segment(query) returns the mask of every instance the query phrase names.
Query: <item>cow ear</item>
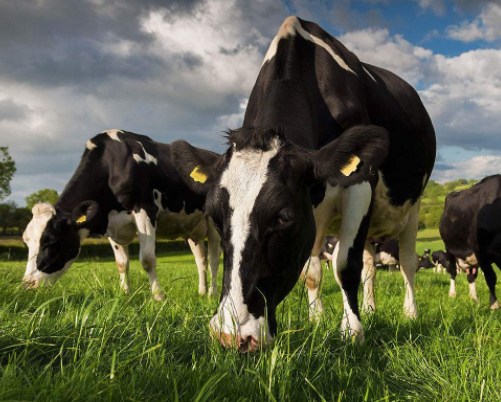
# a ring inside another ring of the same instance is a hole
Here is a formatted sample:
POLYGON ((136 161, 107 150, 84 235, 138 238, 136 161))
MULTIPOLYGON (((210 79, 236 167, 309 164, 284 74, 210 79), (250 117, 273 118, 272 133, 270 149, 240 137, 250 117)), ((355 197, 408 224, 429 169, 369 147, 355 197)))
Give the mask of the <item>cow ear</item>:
POLYGON ((207 150, 196 148, 187 142, 179 139, 171 144, 171 159, 174 167, 180 175, 182 179, 191 190, 200 195, 205 195, 210 187, 213 180, 213 167, 221 155, 207 150))
POLYGON ((72 221, 78 225, 76 226, 82 227, 86 226, 96 215, 99 209, 99 206, 97 202, 90 200, 81 202, 73 211, 72 214, 72 221))
POLYGON ((371 175, 377 174, 377 170, 383 163, 387 156, 389 148, 389 140, 387 131, 383 128, 378 126, 354 126, 344 132, 335 140, 314 153, 312 158, 314 166, 314 177, 316 181, 327 182, 333 186, 340 185, 346 187, 368 180, 371 175))

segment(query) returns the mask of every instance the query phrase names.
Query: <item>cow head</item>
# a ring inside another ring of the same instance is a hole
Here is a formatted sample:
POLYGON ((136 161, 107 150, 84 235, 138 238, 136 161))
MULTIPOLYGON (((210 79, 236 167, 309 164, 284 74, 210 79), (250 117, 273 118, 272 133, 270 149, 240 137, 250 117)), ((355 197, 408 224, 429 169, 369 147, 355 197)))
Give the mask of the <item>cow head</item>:
POLYGON ((26 284, 36 287, 42 282, 53 283, 63 274, 67 271, 80 252, 80 244, 86 228, 95 216, 98 210, 98 204, 93 201, 85 201, 80 204, 70 213, 63 212, 47 203, 36 204, 32 209, 33 217, 23 234, 23 240, 28 247, 29 251, 27 266, 23 280, 26 284))
POLYGON ((206 195, 206 211, 212 218, 221 236, 224 250, 224 278, 220 304, 210 323, 211 330, 225 346, 234 346, 243 351, 255 350, 270 342, 277 329, 275 314, 276 307, 293 288, 310 254, 315 236, 315 225, 309 188, 316 183, 328 182, 332 185, 349 186, 368 179, 377 173, 377 169, 387 155, 387 131, 377 127, 369 126, 350 129, 333 142, 315 152, 304 149, 286 140, 282 132, 269 129, 243 128, 229 133, 230 147, 224 155, 218 155, 194 147, 182 140, 172 143, 172 160, 177 170, 193 191, 206 195))

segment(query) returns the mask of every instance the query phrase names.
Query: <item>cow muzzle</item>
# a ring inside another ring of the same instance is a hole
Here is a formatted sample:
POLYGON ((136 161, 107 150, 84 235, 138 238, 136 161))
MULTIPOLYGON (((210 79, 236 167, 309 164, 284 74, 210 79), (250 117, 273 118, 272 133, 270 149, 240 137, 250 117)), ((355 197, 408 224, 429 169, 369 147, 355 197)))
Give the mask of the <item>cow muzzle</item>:
POLYGON ((219 332, 215 334, 220 344, 224 347, 230 349, 235 349, 240 352, 244 353, 253 352, 264 349, 265 345, 254 337, 249 335, 247 336, 241 336, 240 334, 234 335, 219 332))

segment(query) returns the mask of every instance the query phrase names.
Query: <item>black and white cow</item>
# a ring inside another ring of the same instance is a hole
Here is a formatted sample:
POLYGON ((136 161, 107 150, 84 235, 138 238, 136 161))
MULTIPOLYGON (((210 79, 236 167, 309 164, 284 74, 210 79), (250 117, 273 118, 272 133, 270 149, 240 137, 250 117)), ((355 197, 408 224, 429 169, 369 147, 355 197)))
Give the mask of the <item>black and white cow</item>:
POLYGON ((434 272, 441 273, 446 273, 447 271, 447 259, 446 254, 445 252, 441 250, 437 250, 432 253, 432 261, 435 267, 434 272))
POLYGON ((325 241, 320 253, 319 257, 321 261, 325 261, 325 265, 326 269, 330 269, 330 265, 333 259, 333 256, 335 248, 338 242, 338 239, 333 236, 328 235, 326 236, 325 237, 325 241))
POLYGON ((416 91, 404 81, 389 71, 362 62, 339 42, 315 23, 290 17, 285 20, 269 48, 249 100, 242 128, 229 133, 229 149, 222 156, 214 156, 183 141, 172 143, 173 161, 192 188, 207 197, 206 211, 213 219, 222 237, 224 253, 224 277, 221 302, 209 326, 223 344, 236 346, 241 351, 254 350, 270 341, 277 330, 275 311, 277 306, 293 288, 308 258, 307 283, 312 316, 317 316, 323 309, 319 294, 322 272, 319 256, 329 224, 339 241, 334 256, 336 278, 341 286, 344 300, 344 313, 341 327, 343 335, 363 339, 357 296, 365 261, 364 277, 366 296, 365 309, 374 310, 373 282, 375 271, 374 252, 366 238, 386 236, 399 237, 401 270, 406 288, 404 308, 408 317, 416 317, 414 279, 417 263, 415 248, 420 198, 434 165, 436 142, 432 123, 416 91), (192 172, 203 175, 203 183, 190 180, 192 172))
POLYGON ((107 236, 112 246, 121 278, 121 286, 125 291, 129 290, 129 265, 128 246, 137 234, 140 242, 140 260, 149 277, 152 292, 157 299, 163 298, 156 274, 155 236, 173 239, 180 237, 186 237, 195 256, 199 272, 199 293, 206 293, 206 251, 204 239, 208 237, 210 267, 213 279, 208 294, 215 294, 217 285, 217 271, 220 255, 220 239, 211 220, 202 213, 204 199, 190 190, 181 179, 170 161, 170 145, 158 143, 145 136, 119 130, 108 130, 89 140, 79 165, 54 207, 47 203, 33 206, 33 218, 22 236, 29 249, 29 256, 24 281, 36 287, 42 281, 53 282, 68 270, 79 254, 82 240, 90 236, 107 236))
POLYGON ((471 299, 478 301, 476 292, 475 281, 478 274, 478 268, 482 268, 490 293, 490 304, 492 309, 498 309, 500 306, 495 294, 496 276, 492 266, 493 262, 501 268, 501 175, 494 175, 484 179, 469 189, 451 193, 446 197, 445 208, 440 221, 439 231, 446 246, 447 268, 451 276, 451 284, 449 294, 452 297, 456 296, 455 279, 457 274, 456 265, 467 272, 471 299))
POLYGON ((397 239, 391 239, 387 241, 376 241, 373 245, 375 253, 375 263, 383 265, 388 266, 389 272, 392 273, 396 271, 399 264, 399 243, 397 239))

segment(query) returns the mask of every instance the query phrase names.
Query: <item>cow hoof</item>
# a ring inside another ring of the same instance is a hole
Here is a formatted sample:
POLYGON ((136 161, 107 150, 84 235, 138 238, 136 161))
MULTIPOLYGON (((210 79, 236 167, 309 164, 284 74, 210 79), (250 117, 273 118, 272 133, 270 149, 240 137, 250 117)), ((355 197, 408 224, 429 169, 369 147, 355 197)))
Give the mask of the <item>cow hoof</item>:
POLYGON ((374 314, 376 312, 376 308, 374 303, 368 303, 363 305, 363 311, 367 314, 374 314))
POLYGON ((163 292, 157 292, 157 293, 153 295, 155 300, 160 302, 165 300, 165 296, 163 292))
POLYGON ((407 319, 409 319, 413 320, 417 318, 417 311, 415 308, 407 309, 409 308, 404 308, 404 314, 407 319))
POLYGON ((363 328, 356 329, 352 329, 348 328, 344 329, 342 327, 341 332, 341 336, 344 341, 349 342, 349 341, 353 342, 353 344, 357 345, 361 345, 366 342, 365 341, 364 331, 363 328))
POLYGON ((496 310, 500 308, 500 306, 499 301, 497 301, 491 305, 490 309, 492 310, 496 310))
POLYGON ((217 289, 210 288, 208 293, 208 297, 211 297, 215 296, 213 297, 217 296, 217 289))
POLYGON ((455 298, 457 296, 456 292, 449 292, 449 297, 451 298, 455 298))
POLYGON ((207 292, 208 291, 204 288, 199 288, 198 292, 200 296, 201 295, 205 295, 207 292))

